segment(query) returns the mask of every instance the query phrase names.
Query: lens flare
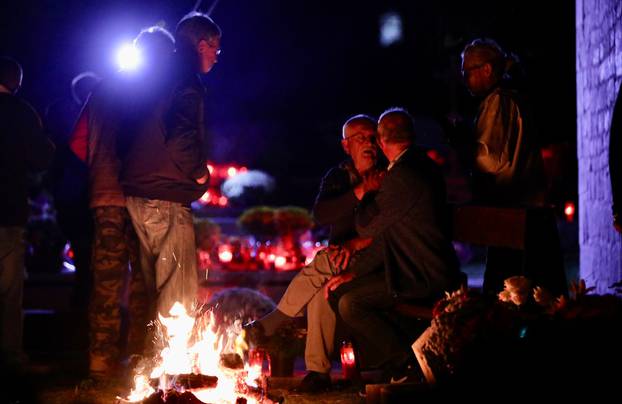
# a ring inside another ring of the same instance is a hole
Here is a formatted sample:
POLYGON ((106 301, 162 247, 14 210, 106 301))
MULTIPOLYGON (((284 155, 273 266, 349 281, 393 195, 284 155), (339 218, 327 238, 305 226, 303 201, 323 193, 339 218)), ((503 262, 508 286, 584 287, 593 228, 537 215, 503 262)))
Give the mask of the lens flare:
POLYGON ((134 70, 138 68, 141 63, 141 59, 140 52, 131 44, 123 44, 119 49, 116 56, 118 65, 121 70, 134 70))

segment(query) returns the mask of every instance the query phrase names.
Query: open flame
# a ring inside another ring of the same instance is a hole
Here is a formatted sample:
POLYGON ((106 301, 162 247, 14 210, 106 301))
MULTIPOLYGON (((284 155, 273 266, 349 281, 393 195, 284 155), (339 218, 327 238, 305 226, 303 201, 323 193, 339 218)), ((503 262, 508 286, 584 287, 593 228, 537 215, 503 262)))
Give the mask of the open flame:
POLYGON ((198 317, 194 317, 188 314, 183 304, 176 302, 171 309, 168 317, 158 315, 165 346, 156 356, 152 369, 143 369, 134 376, 134 387, 126 400, 130 402, 138 402, 147 398, 157 391, 151 385, 151 380, 157 380, 158 388, 165 392, 174 388, 183 394, 185 388, 177 382, 178 375, 203 375, 217 378, 217 384, 213 387, 193 389, 187 388, 197 399, 206 403, 235 403, 238 398, 245 398, 247 403, 257 403, 257 395, 249 394, 251 389, 260 387, 258 383, 262 375, 262 363, 250 363, 244 361, 244 352, 248 349, 240 321, 236 321, 232 326, 220 332, 212 310, 198 317), (224 357, 234 358, 233 363, 229 363, 224 357))

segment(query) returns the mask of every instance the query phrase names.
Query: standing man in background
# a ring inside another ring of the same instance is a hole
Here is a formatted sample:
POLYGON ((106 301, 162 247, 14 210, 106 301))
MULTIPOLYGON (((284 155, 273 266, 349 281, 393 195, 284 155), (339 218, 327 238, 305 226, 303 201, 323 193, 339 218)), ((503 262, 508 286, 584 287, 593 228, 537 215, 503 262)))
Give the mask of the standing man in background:
POLYGON ((24 274, 24 255, 25 249, 23 237, 29 213, 28 206, 28 173, 45 169, 53 159, 54 145, 44 134, 39 116, 30 105, 15 95, 21 86, 23 73, 19 63, 9 57, 0 57, 0 188, 4 191, 0 200, 0 364, 4 367, 23 367, 25 356, 22 349, 23 316, 22 309, 24 274))
POLYGON ((537 284, 547 288, 555 295, 567 293, 563 260, 555 218, 551 209, 546 207, 544 169, 536 137, 536 126, 526 98, 508 76, 508 69, 515 60, 510 60, 498 44, 490 39, 477 39, 466 45, 463 51, 461 68, 465 84, 470 93, 481 100, 475 122, 473 168, 473 197, 478 203, 498 207, 514 207, 529 209, 529 226, 525 225, 525 249, 519 250, 503 247, 488 247, 483 289, 485 293, 496 294, 503 290, 503 283, 505 279, 514 275, 524 275, 531 278, 537 284))

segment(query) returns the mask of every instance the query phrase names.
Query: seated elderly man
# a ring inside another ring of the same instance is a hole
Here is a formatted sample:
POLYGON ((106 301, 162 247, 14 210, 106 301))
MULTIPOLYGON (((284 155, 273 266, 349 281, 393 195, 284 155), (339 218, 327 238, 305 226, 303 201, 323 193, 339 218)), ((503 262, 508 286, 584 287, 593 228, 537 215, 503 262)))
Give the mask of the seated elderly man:
POLYGON ((320 225, 330 226, 330 247, 319 252, 311 263, 301 270, 291 282, 275 310, 264 317, 246 326, 251 342, 261 345, 283 324, 303 312, 306 306, 308 326, 305 353, 305 362, 308 373, 302 381, 298 391, 315 392, 329 388, 331 384, 329 373, 331 368, 330 356, 333 352, 335 327, 336 323, 335 315, 321 292, 325 283, 330 277, 339 273, 347 264, 352 254, 355 261, 358 251, 367 246, 371 240, 358 238, 354 226, 354 215, 355 209, 364 195, 379 188, 382 172, 377 167, 376 124, 374 119, 365 115, 356 115, 347 120, 343 127, 341 144, 345 152, 350 158, 328 172, 323 179, 313 210, 314 217, 320 225))
POLYGON ((366 195, 357 208, 355 216, 356 231, 360 236, 373 238, 373 242, 349 266, 347 271, 335 275, 325 284, 326 295, 346 323, 354 330, 355 334, 370 350, 369 366, 384 367, 387 381, 400 382, 417 375, 418 366, 411 346, 417 335, 404 335, 387 316, 398 302, 424 302, 430 305, 446 291, 456 289, 460 280, 459 266, 447 227, 445 185, 441 171, 431 159, 414 145, 415 136, 413 119, 407 111, 398 108, 385 111, 380 117, 378 125, 378 144, 390 163, 378 192, 366 195))

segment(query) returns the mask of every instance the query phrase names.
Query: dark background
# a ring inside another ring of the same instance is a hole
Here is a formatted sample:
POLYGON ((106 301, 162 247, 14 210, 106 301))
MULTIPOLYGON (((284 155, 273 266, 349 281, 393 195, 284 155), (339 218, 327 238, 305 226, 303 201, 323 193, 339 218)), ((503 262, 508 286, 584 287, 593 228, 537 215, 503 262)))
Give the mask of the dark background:
MULTIPOLYGON (((377 1, 219 0, 211 15, 224 31, 220 61, 206 79, 208 87, 209 128, 213 140, 210 154, 215 162, 235 162, 271 173, 278 181, 273 203, 310 206, 323 173, 343 157, 339 142, 341 123, 356 112, 378 115, 389 106, 405 106, 417 119, 421 142, 446 152, 439 124, 449 112, 472 113, 474 104, 462 85, 459 73, 460 52, 466 42, 480 36, 494 37, 505 49, 520 56, 525 69, 539 124, 539 138, 542 146, 553 145, 558 154, 555 175, 570 199, 576 194, 576 119, 574 1, 565 1, 544 7, 541 1, 377 1), (380 16, 392 10, 402 17, 403 40, 386 48, 379 44, 380 16)), ((35 0, 3 2, 0 53, 11 55, 23 64, 25 75, 22 93, 42 114, 48 104, 68 94, 71 78, 87 69, 106 77, 115 69, 114 54, 120 43, 130 41, 143 27, 164 21, 169 29, 194 6, 195 0, 164 1, 130 0, 121 1, 35 0)), ((207 12, 213 1, 205 0, 200 9, 207 12)))

